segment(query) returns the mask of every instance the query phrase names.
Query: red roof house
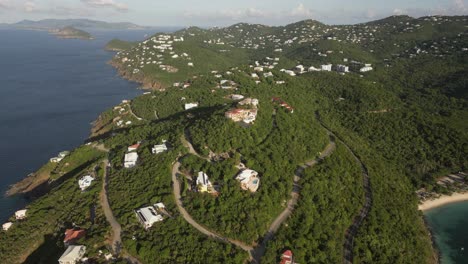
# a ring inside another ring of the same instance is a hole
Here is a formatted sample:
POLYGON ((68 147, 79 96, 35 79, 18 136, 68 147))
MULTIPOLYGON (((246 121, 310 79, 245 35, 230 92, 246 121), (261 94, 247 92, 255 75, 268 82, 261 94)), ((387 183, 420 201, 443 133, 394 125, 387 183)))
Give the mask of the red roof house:
POLYGON ((281 260, 280 264, 293 264, 293 255, 291 250, 287 250, 282 254, 281 259, 281 260))
POLYGON ((85 236, 86 235, 86 231, 84 230, 80 230, 68 229, 65 231, 65 235, 64 242, 66 244, 72 243, 77 240, 85 236))

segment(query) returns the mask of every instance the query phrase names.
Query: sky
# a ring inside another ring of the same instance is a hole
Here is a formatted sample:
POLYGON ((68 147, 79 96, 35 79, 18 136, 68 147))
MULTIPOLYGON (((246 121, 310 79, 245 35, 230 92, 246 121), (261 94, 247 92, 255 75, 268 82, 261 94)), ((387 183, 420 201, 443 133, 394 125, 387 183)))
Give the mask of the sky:
POLYGON ((240 22, 255 23, 271 25, 282 25, 306 19, 312 19, 329 24, 354 24, 378 19, 394 15, 409 15, 415 17, 430 15, 468 15, 468 0, 231 0, 227 1, 223 0, 0 0, 0 23, 11 23, 20 21, 24 19, 35 20, 50 18, 64 19, 69 18, 85 18, 113 22, 132 22, 140 25, 151 26, 226 26, 240 22))

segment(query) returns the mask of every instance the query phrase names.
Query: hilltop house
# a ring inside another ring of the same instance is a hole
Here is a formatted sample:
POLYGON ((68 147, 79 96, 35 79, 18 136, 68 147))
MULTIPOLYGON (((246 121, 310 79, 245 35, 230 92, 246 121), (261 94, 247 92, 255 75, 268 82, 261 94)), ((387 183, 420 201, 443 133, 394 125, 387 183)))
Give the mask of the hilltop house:
POLYGON ((209 180, 208 175, 204 172, 200 171, 199 173, 198 171, 198 176, 196 182, 197 187, 199 192, 205 192, 212 193, 216 192, 212 184, 209 180))
POLYGON ((185 110, 187 110, 198 107, 198 103, 189 103, 185 104, 185 110))
POLYGON ((13 224, 12 222, 6 222, 8 223, 4 223, 2 226, 2 228, 4 231, 8 231, 10 229, 13 224))
POLYGON ((15 218, 18 220, 22 220, 26 218, 27 209, 23 209, 23 210, 16 211, 15 214, 15 218))
POLYGON ((67 229, 65 232, 65 236, 63 241, 65 245, 68 245, 73 243, 86 235, 86 231, 81 229, 77 230, 71 229, 67 229))
POLYGON ((60 264, 75 264, 80 262, 86 252, 86 248, 85 246, 77 245, 70 245, 63 254, 58 261, 59 261, 60 264))
POLYGON ((154 206, 150 206, 141 208, 136 210, 135 212, 138 219, 145 229, 149 229, 154 223, 159 222, 164 220, 163 216, 159 214, 158 215, 157 209, 162 210, 165 208, 164 204, 160 203, 159 203, 154 206))
POLYGON ((166 140, 162 140, 162 144, 158 145, 154 145, 154 147, 152 149, 152 153, 154 154, 158 154, 164 152, 168 150, 166 143, 166 140))
POLYGON ((236 180, 238 180, 241 184, 241 188, 244 190, 248 190, 252 192, 256 192, 259 186, 260 180, 258 177, 258 172, 255 171, 250 169, 244 169, 236 176, 236 180))
POLYGON ((86 175, 79 179, 78 183, 81 190, 83 191, 89 187, 94 179, 94 178, 89 175, 86 175))
POLYGON ((126 153, 124 159, 124 167, 127 168, 131 168, 135 166, 138 159, 138 154, 136 152, 132 152, 130 153, 126 153))

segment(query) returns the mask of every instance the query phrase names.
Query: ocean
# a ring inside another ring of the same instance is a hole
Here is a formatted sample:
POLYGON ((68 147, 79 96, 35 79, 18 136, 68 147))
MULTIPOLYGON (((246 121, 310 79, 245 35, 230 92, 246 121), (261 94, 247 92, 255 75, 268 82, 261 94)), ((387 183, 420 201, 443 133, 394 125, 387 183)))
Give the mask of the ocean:
POLYGON ((437 247, 441 254, 441 264, 464 264, 468 263, 468 202, 460 202, 447 205, 427 211, 425 214, 426 219, 433 232, 437 247))
POLYGON ((4 222, 17 210, 25 206, 27 201, 20 197, 3 197, 8 187, 36 170, 59 152, 65 150, 70 150, 82 144, 89 135, 91 124, 100 113, 126 99, 130 99, 142 93, 137 84, 124 80, 117 75, 116 70, 107 64, 114 54, 103 49, 106 43, 113 38, 136 41, 144 39, 146 34, 153 34, 160 31, 171 31, 168 29, 162 28, 150 31, 91 31, 96 40, 58 39, 46 32, 14 30, 0 30, 1 37, 0 46, 0 140, 1 149, 0 154, 0 225, 4 222))

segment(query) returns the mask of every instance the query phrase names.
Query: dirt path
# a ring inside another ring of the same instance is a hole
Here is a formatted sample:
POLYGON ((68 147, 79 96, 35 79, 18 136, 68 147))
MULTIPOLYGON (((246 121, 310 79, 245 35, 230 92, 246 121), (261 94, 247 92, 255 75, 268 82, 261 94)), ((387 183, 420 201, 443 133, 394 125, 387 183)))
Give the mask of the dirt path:
POLYGON ((312 167, 319 162, 332 154, 336 146, 334 141, 330 139, 330 142, 318 158, 307 162, 303 165, 299 166, 296 170, 294 177, 293 189, 291 193, 291 199, 287 203, 286 207, 277 217, 272 223, 269 228, 267 232, 263 238, 261 243, 252 251, 252 263, 260 263, 261 257, 265 254, 266 248, 267 243, 272 239, 279 228, 288 218, 293 212, 297 203, 300 193, 301 187, 299 184, 299 182, 305 169, 312 167))
POLYGON ((121 238, 121 226, 116 219, 109 204, 107 190, 108 192, 108 179, 110 172, 110 167, 108 166, 109 162, 106 158, 103 162, 105 167, 102 189, 100 195, 100 200, 103 211, 107 220, 112 228, 112 235, 111 239, 112 243, 112 248, 114 255, 121 255, 128 263, 133 264, 141 264, 139 260, 128 254, 123 248, 121 238))

